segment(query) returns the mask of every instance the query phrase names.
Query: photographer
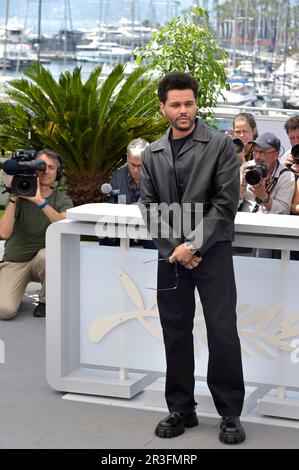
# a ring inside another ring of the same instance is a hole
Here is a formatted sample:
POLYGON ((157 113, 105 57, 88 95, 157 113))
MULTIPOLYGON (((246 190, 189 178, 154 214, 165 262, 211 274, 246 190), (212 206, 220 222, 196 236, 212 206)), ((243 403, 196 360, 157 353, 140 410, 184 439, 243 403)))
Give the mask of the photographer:
POLYGON ((293 155, 292 157, 291 151, 294 146, 299 144, 299 116, 298 114, 289 118, 285 123, 284 127, 290 141, 292 147, 285 152, 281 159, 281 163, 292 170, 297 178, 299 175, 299 162, 294 160, 293 155))
POLYGON ((250 113, 240 112, 233 120, 233 128, 227 132, 233 137, 241 140, 244 147, 240 152, 236 148, 241 166, 244 163, 253 159, 253 147, 252 142, 258 135, 257 126, 254 115, 250 113))
MULTIPOLYGON (((17 196, 11 193, 10 198, 0 222, 0 237, 6 240, 3 260, 0 264, 0 319, 5 320, 12 319, 17 313, 22 297, 29 282, 40 282, 42 286, 39 296, 39 302, 32 315, 39 317, 45 317, 45 234, 48 227, 51 223, 64 219, 66 210, 72 207, 72 201, 65 193, 57 190, 58 185, 54 188, 55 181, 59 183, 62 173, 62 163, 59 156, 52 150, 44 149, 37 154, 36 159, 44 162, 46 168, 42 171, 36 169, 37 183, 37 188, 35 196, 17 196)), ((13 177, 9 177, 6 184, 6 188, 11 188, 13 177)))
POLYGON ((254 160, 246 163, 241 167, 241 177, 240 192, 239 211, 248 212, 259 212, 277 214, 290 214, 293 195, 295 187, 295 179, 294 174, 282 165, 278 159, 281 146, 280 140, 272 133, 267 132, 261 135, 251 142, 253 146, 253 154, 254 160), (253 183, 251 181, 257 178, 257 181, 253 183))

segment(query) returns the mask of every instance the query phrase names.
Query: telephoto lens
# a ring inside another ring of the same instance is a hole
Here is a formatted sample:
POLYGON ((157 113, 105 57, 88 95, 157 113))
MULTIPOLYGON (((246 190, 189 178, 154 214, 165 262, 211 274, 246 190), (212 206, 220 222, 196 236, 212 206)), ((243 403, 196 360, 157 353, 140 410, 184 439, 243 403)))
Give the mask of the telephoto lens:
POLYGON ((293 146, 291 150, 291 154, 293 158, 295 164, 299 164, 299 144, 298 144, 294 146, 293 146))
POLYGON ((256 165, 251 167, 251 169, 246 173, 245 178, 245 179, 248 184, 253 186, 259 183, 261 179, 267 176, 267 169, 266 165, 262 164, 258 164, 256 165))
POLYGON ((238 153, 242 152, 244 148, 244 144, 243 143, 239 138, 234 138, 233 141, 235 148, 236 152, 238 153))

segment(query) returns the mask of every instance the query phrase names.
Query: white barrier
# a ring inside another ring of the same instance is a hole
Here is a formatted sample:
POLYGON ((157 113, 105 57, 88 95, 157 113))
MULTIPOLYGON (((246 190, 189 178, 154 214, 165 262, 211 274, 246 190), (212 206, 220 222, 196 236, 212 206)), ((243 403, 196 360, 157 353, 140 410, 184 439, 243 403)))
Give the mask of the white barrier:
MULTIPOLYGON (((47 374, 49 385, 58 390, 79 393, 130 398, 150 385, 146 390, 145 401, 150 405, 151 401, 163 403, 162 382, 152 383, 158 373, 162 376, 165 370, 164 347, 155 299, 148 287, 155 287, 156 263, 142 264, 158 256, 156 250, 129 249, 130 231, 136 238, 136 223, 139 223, 138 238, 148 238, 137 206, 101 204, 90 204, 68 210, 68 220, 51 225, 47 232, 47 374), (121 247, 106 247, 80 243, 80 235, 114 235, 114 222, 117 215, 121 239, 121 247)), ((261 412, 299 419, 299 379, 295 340, 299 337, 299 311, 297 298, 299 271, 299 262, 288 260, 288 250, 298 249, 299 217, 290 216, 237 213, 235 246, 284 249, 282 260, 241 257, 234 258, 238 295, 238 328, 242 345, 245 382, 255 386, 247 389, 246 413, 268 391, 274 387, 278 389, 279 400, 265 397, 260 403, 261 412), (292 398, 287 397, 288 389, 292 390, 292 398), (291 400, 292 406, 287 405, 287 400, 291 400)), ((196 359, 196 376, 206 377, 207 353, 204 321, 201 312, 201 306, 198 298, 194 330, 196 359)), ((202 386, 197 387, 200 394, 207 395, 202 386)))

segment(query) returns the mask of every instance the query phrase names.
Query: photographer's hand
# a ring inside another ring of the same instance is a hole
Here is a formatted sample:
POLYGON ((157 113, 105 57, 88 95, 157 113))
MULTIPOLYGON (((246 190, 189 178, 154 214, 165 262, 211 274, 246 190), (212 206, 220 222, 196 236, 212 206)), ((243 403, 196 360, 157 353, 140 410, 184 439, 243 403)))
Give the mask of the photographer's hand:
MULTIPOLYGON (((17 196, 14 195, 10 193, 9 197, 9 201, 6 207, 3 215, 0 221, 0 237, 6 240, 7 239, 11 236, 13 229, 15 219, 15 215, 16 205, 17 196)), ((7 188, 11 188, 13 176, 9 176, 6 181, 6 186, 7 188)))
POLYGON ((293 166, 294 160, 291 154, 289 154, 291 153, 287 154, 283 162, 283 165, 289 168, 293 166))
POLYGON ((254 194, 256 198, 263 200, 266 200, 261 202, 267 211, 270 212, 272 207, 272 200, 266 189, 266 178, 262 178, 258 184, 250 187, 249 190, 254 194))
POLYGON ((36 204, 43 212, 45 216, 49 219, 51 223, 59 221, 65 219, 67 213, 63 212, 57 212, 48 202, 48 197, 52 194, 52 190, 48 187, 41 187, 39 178, 37 178, 37 190, 35 196, 31 197, 22 197, 36 204))
MULTIPOLYGON (((9 189, 11 189, 12 185, 13 176, 8 176, 5 183, 5 187, 9 189)), ((9 193, 9 200, 16 202, 15 201, 17 200, 17 196, 10 192, 9 193)))
POLYGON ((37 188, 35 196, 19 196, 32 202, 39 206, 40 205, 45 201, 45 198, 42 196, 41 191, 40 182, 38 177, 37 180, 37 188))
POLYGON ((244 165, 244 166, 241 173, 240 184, 240 197, 239 195, 240 200, 243 200, 247 189, 247 183, 245 178, 246 172, 247 174, 250 169, 250 166, 246 165, 244 165))
POLYGON ((298 175, 299 173, 299 165, 298 163, 294 163, 291 167, 291 169, 294 173, 298 175))
POLYGON ((249 189, 256 197, 261 198, 265 198, 269 195, 268 194, 266 190, 266 178, 261 178, 260 182, 257 184, 253 186, 250 186, 249 189))

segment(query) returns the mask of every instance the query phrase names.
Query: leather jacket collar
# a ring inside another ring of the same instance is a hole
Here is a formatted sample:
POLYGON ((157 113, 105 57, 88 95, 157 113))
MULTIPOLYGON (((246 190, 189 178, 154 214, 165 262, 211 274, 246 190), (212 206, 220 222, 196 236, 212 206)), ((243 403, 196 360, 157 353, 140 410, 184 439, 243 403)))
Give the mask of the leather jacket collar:
MULTIPOLYGON (((190 140, 190 148, 193 144, 194 141, 209 142, 211 139, 212 134, 208 126, 201 120, 197 117, 195 124, 195 128, 191 139, 190 140)), ((165 134, 158 140, 151 145, 152 152, 161 151, 169 146, 169 136, 171 128, 169 128, 165 134)))

